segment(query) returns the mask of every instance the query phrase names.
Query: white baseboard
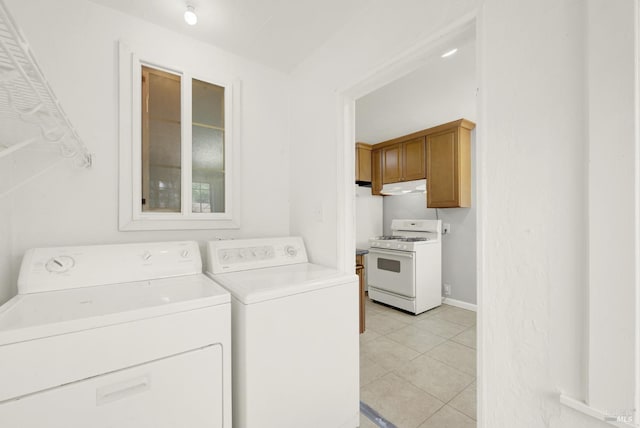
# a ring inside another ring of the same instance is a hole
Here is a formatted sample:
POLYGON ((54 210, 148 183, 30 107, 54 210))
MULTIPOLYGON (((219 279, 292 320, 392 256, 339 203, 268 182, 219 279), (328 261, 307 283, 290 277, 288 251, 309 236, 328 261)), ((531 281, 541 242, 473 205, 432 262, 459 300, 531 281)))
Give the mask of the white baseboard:
POLYGON ((453 299, 449 298, 443 298, 443 303, 451 306, 458 307, 460 308, 477 312, 477 305, 458 300, 453 299))
MULTIPOLYGON (((584 402, 562 394, 560 396, 560 403, 575 410, 592 417, 598 420, 608 422, 610 425, 622 428, 631 428, 636 427, 639 425, 634 425, 633 422, 628 423, 611 420, 611 416, 599 409, 595 409, 584 402)), ((627 417, 631 417, 629 414, 627 417)))

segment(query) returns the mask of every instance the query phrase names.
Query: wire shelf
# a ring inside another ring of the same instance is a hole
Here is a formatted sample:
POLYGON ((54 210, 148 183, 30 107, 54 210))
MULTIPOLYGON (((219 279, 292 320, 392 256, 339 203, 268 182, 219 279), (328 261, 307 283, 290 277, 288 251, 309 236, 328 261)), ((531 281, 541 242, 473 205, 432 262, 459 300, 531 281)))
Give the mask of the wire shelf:
POLYGON ((39 67, 26 42, 9 13, 3 1, 0 0, 0 158, 34 142, 47 142, 59 145, 62 157, 74 158, 80 167, 90 167, 92 162, 91 156, 61 106, 39 67))

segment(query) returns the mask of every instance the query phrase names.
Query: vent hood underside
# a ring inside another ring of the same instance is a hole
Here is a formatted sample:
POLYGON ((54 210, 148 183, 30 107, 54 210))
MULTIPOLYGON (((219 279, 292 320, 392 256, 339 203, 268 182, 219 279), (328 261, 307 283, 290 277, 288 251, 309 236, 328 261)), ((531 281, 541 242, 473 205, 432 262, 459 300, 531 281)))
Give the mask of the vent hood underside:
POLYGON ((412 193, 426 193, 426 179, 420 179, 422 180, 417 180, 384 184, 380 192, 383 195, 389 196, 396 195, 402 195, 412 193))

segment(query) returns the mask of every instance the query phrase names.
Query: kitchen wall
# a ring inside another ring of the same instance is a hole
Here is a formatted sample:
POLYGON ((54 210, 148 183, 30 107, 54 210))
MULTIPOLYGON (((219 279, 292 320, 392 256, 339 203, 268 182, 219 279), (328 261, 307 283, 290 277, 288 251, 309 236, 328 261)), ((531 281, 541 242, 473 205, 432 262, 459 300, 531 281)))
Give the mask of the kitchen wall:
MULTIPOLYGON (((189 239, 203 241, 219 237, 257 237, 289 234, 289 131, 289 78, 283 74, 192 39, 84 0, 62 0, 53 2, 45 0, 6 0, 7 6, 29 43, 44 73, 70 119, 94 156, 94 167, 88 170, 76 169, 67 162, 56 163, 41 175, 33 174, 2 197, 0 212, 0 251, 0 302, 12 295, 22 253, 30 247, 189 239), (195 69, 212 70, 212 74, 231 76, 241 80, 241 146, 237 153, 241 158, 241 226, 239 230, 207 231, 118 232, 118 83, 117 40, 125 40, 134 48, 143 49, 151 54, 173 55, 175 65, 195 69)), ((31 159, 15 157, 12 161, 17 169, 32 168, 31 159)))
MULTIPOLYGON (((476 52, 474 27, 450 46, 458 48, 458 52, 449 58, 440 58, 440 51, 417 70, 361 98, 356 101, 356 140, 371 143, 377 143, 436 125, 463 118, 476 121, 476 52)), ((451 286, 450 298, 476 305, 477 284, 476 277, 476 210, 477 204, 475 188, 476 183, 475 138, 472 142, 472 208, 440 209, 438 214, 444 223, 450 223, 452 233, 443 237, 442 282, 451 286)), ((426 208, 426 197, 423 193, 398 196, 384 196, 384 234, 390 234, 391 220, 395 218, 436 218, 435 210, 426 208)), ((357 212, 356 223, 365 221, 370 212, 357 212)))
POLYGON ((365 249, 369 248, 369 238, 382 235, 383 233, 383 196, 371 195, 371 187, 356 186, 356 197, 355 201, 356 219, 356 248, 365 249))
POLYGON ((384 234, 391 234, 391 220, 400 218, 417 219, 434 219, 438 218, 451 225, 451 233, 442 237, 442 283, 451 285, 451 294, 445 297, 475 305, 477 300, 476 263, 476 222, 475 209, 464 208, 450 209, 439 209, 437 215, 435 209, 429 209, 425 207, 425 195, 418 193, 395 196, 385 196, 383 209, 384 227, 384 234))

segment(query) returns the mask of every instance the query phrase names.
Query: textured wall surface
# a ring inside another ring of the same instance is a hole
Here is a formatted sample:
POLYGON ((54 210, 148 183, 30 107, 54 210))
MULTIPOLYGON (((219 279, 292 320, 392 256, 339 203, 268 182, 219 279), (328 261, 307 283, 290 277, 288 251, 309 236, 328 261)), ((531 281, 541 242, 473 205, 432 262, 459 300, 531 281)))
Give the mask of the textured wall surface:
MULTIPOLYGON (((26 249, 31 247, 193 239, 201 242, 220 237, 257 237, 289 234, 289 145, 288 124, 290 79, 284 74, 222 51, 214 47, 88 1, 64 0, 53 2, 38 0, 8 0, 6 4, 29 43, 44 73, 70 119, 94 156, 94 167, 89 170, 75 169, 65 162, 57 164, 42 174, 33 156, 15 155, 13 160, 18 171, 29 170, 29 178, 7 196, 13 220, 10 236, 12 259, 13 282, 19 266, 19 260, 26 249), (240 145, 236 155, 241 157, 241 226, 239 230, 205 231, 118 232, 118 79, 117 40, 124 40, 133 48, 151 57, 172 56, 175 66, 235 78, 241 81, 241 114, 236 119, 241 121, 240 145)), ((0 297, 8 295, 9 284, 0 284, 0 297)), ((0 187, 0 195, 5 189, 4 182, 0 187)))
MULTIPOLYGON (((588 287, 588 226, 590 213, 588 209, 590 136, 585 126, 591 93, 587 92, 587 2, 546 0, 538 2, 503 0, 485 0, 479 38, 482 42, 480 95, 483 107, 479 120, 482 126, 479 142, 478 162, 481 180, 479 192, 482 203, 480 210, 482 284, 481 299, 481 395, 481 419, 485 427, 603 427, 608 425, 561 406, 557 400, 561 392, 581 400, 586 398, 588 287)), ((610 247, 606 250, 624 257, 624 250, 610 247)), ((602 114, 611 119, 613 111, 602 114)), ((633 87, 622 82, 628 92, 633 87)))

